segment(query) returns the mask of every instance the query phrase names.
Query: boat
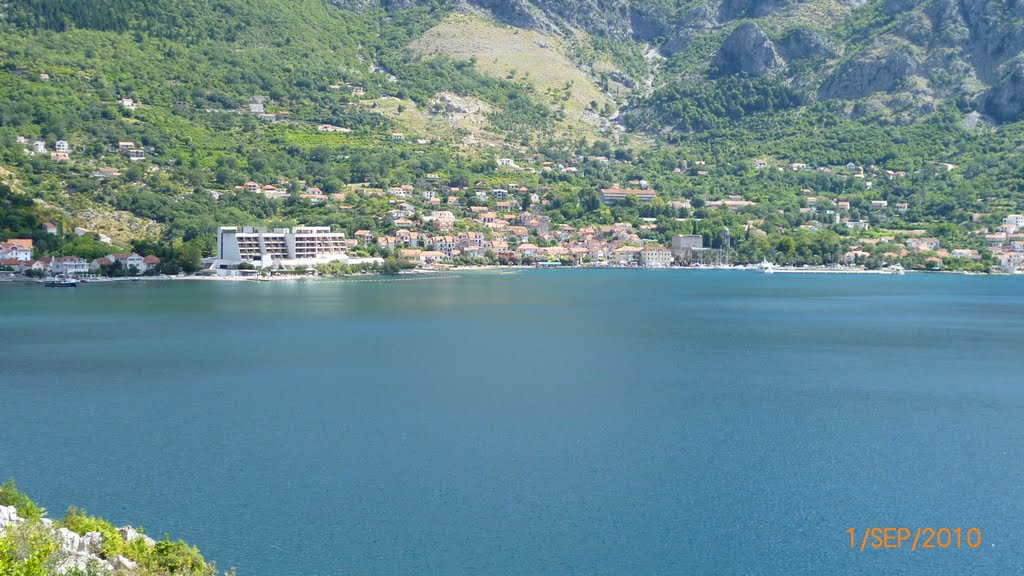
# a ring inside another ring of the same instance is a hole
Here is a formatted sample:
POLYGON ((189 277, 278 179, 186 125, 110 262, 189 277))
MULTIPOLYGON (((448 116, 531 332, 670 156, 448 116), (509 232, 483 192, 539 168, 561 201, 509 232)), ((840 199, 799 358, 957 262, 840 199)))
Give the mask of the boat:
POLYGON ((758 270, 766 274, 773 274, 775 270, 775 264, 764 259, 757 267, 758 270))
POLYGON ((56 276, 58 277, 51 278, 44 281, 44 287, 59 287, 64 288, 73 287, 77 287, 79 283, 78 279, 74 277, 56 276))

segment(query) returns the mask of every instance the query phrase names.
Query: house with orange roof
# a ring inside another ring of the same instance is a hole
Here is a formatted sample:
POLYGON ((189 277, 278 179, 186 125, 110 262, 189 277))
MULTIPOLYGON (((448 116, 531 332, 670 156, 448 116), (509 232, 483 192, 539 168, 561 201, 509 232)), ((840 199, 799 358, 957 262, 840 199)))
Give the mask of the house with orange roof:
POLYGON ((32 259, 33 240, 29 239, 9 239, 8 241, 0 245, 0 259, 12 259, 22 261, 27 261, 32 259))

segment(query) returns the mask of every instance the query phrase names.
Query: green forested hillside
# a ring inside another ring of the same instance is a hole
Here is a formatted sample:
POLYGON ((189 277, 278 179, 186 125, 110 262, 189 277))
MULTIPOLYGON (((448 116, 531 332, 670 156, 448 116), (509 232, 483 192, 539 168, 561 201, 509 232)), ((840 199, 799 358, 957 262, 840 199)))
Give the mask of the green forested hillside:
MULTIPOLYGON (((140 1, 24 0, 7 3, 0 29, 0 173, 13 190, 4 234, 39 237, 40 220, 58 220, 66 232, 78 225, 109 236, 122 247, 145 238, 173 254, 186 246, 210 254, 216 225, 309 223, 390 235, 396 228, 387 214, 395 205, 373 191, 404 184, 462 198, 456 217, 468 217, 468 204, 495 205, 476 196, 473 189, 522 187, 517 199, 526 206, 535 192, 544 203, 533 206, 557 224, 586 225, 655 218, 642 237, 665 241, 672 233, 699 230, 715 243, 724 226, 757 257, 784 236, 805 238, 809 246, 826 233, 853 244, 853 233, 837 219, 871 222, 872 229, 921 230, 943 235, 951 245, 983 247, 974 231, 997 227, 1003 214, 1024 209, 1022 123, 997 123, 975 113, 971 98, 901 100, 898 94, 851 99, 827 94, 832 71, 865 55, 879 30, 891 30, 898 17, 880 16, 875 2, 844 15, 824 38, 808 36, 781 12, 758 16, 787 68, 766 74, 721 72, 750 64, 719 55, 737 26, 724 26, 681 43, 680 30, 664 23, 662 11, 694 16, 703 4, 665 3, 650 7, 644 34, 595 36, 572 55, 585 70, 588 61, 617 61, 623 69, 655 74, 649 86, 638 81, 625 98, 618 92, 619 114, 594 105, 589 113, 613 117, 621 125, 593 138, 555 136, 562 92, 534 88, 529 69, 511 70, 504 77, 481 72, 475 62, 417 54, 408 45, 452 10, 448 3, 325 2, 320 0, 140 1), (597 189, 646 180, 661 196, 653 204, 606 207, 595 201, 597 189), (236 189, 247 182, 278 186, 290 193, 282 200, 236 189), (655 41, 668 58, 660 63, 637 61, 644 40, 655 41), (808 199, 851 203, 841 216, 808 207, 808 199), (145 152, 145 161, 131 162, 117 144, 128 141, 145 152), (739 210, 713 208, 714 202, 731 198, 756 203, 739 210), (904 212, 871 210, 871 200, 910 205, 904 212), (60 139, 72 147, 68 162, 49 155, 60 139), (301 196, 313 190, 335 197, 326 202, 301 196), (117 170, 120 177, 97 177, 100 167, 117 170), (36 139, 44 140, 47 153, 30 153, 36 139), (840 56, 833 50, 842 39, 851 49, 840 56), (128 97, 138 104, 134 110, 118 102, 128 97), (498 166, 498 158, 512 159, 515 167, 498 166), (812 80, 793 81, 792 70, 812 80), (867 170, 855 176, 846 164, 867 170)), ((41 240, 42 253, 59 251, 67 237, 41 240)), ((593 69, 594 85, 608 91, 610 74, 593 69)), ((409 201, 429 211, 420 196, 409 201)))

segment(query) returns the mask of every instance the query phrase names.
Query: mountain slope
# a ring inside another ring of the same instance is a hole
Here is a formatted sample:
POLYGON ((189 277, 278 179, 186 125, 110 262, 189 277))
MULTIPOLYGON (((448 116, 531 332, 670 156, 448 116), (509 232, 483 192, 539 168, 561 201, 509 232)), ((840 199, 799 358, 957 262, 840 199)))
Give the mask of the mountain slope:
MULTIPOLYGON (((658 84, 695 80, 719 74, 769 74, 784 83, 800 87, 813 99, 870 100, 910 118, 921 117, 946 100, 956 102, 962 107, 982 110, 1001 121, 1014 121, 1024 115, 1024 55, 1024 4, 977 0, 870 0, 864 3, 845 0, 774 0, 767 2, 748 0, 513 0, 509 1, 471 0, 471 4, 491 10, 499 19, 516 26, 562 34, 579 31, 615 45, 638 43, 653 45, 670 60, 658 84)), ((425 2, 383 0, 380 4, 395 13, 425 2)))

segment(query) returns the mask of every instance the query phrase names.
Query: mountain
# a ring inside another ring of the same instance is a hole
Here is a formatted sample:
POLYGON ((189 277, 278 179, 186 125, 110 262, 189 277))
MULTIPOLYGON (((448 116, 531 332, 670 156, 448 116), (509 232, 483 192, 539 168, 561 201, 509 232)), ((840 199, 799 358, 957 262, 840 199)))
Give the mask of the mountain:
MULTIPOLYGON (((584 33, 611 43, 637 43, 652 46, 668 60, 657 84, 670 84, 724 74, 769 75, 781 83, 798 87, 814 99, 870 100, 913 119, 933 111, 943 102, 952 101, 965 109, 980 109, 999 121, 1014 121, 1024 115, 1024 3, 983 0, 782 0, 759 1, 747 0, 470 0, 470 4, 489 10, 499 19, 513 26, 563 34, 584 33)), ((394 13, 424 4, 413 0, 383 0, 378 4, 394 13)), ((340 5, 352 7, 352 2, 336 0, 340 5)))
POLYGON ((462 0, 9 0, 0 14, 0 179, 6 213, 2 231, 36 238, 45 252, 103 253, 102 235, 124 248, 162 244, 161 259, 194 263, 196 250, 211 253, 217 225, 325 225, 386 235, 396 233, 386 189, 403 186, 460 198, 459 217, 481 199, 473 191, 515 187, 538 193, 534 206, 558 226, 632 222, 647 240, 665 241, 673 232, 700 228, 755 240, 803 233, 851 235, 838 216, 811 209, 808 191, 853 207, 841 217, 904 230, 940 230, 970 247, 984 247, 974 231, 997 228, 1003 214, 1024 210, 1021 29, 1017 3, 872 0, 864 3, 829 0, 792 1, 462 0), (594 191, 641 180, 660 193, 658 203, 602 207, 594 191), (96 231, 95 242, 43 236, 41 221, 96 231), (911 206, 899 214, 871 212, 871 201, 911 206), (709 209, 709 201, 751 202, 741 211, 709 209), (876 178, 848 173, 848 164, 874 171, 876 178), (54 152, 59 141, 70 146, 69 157, 54 152))

